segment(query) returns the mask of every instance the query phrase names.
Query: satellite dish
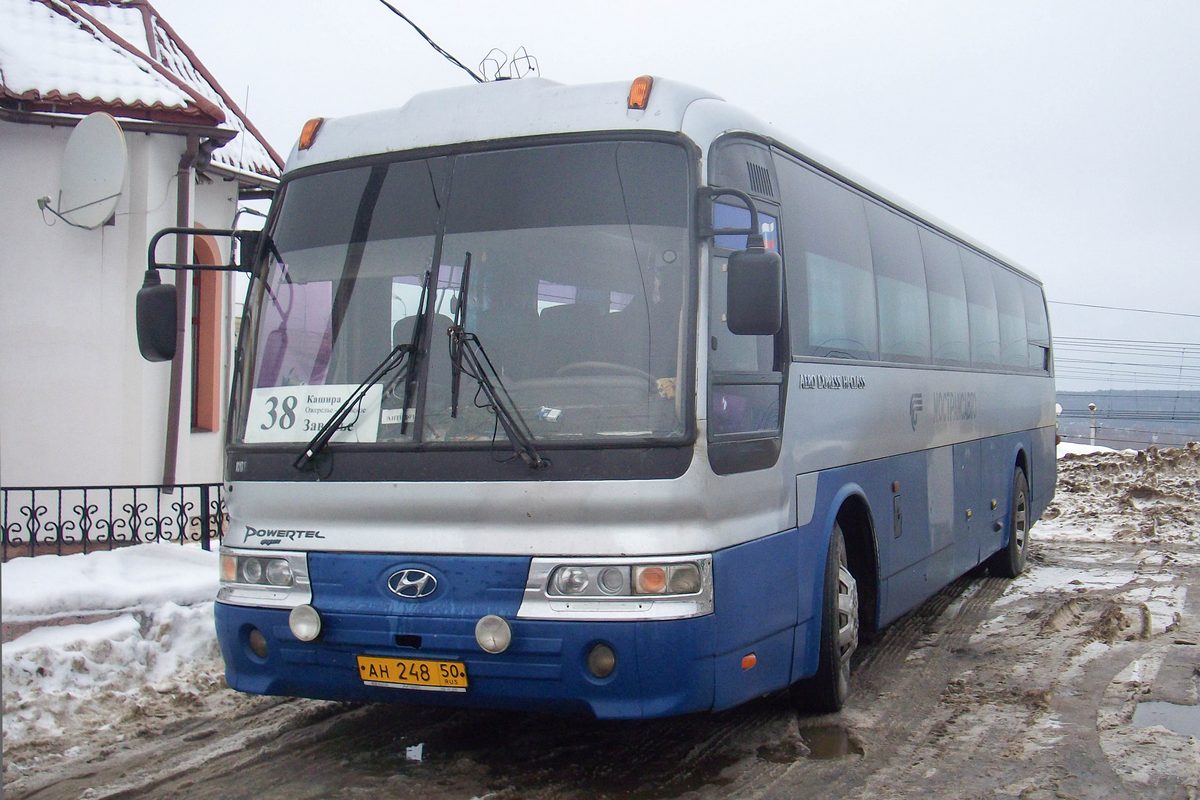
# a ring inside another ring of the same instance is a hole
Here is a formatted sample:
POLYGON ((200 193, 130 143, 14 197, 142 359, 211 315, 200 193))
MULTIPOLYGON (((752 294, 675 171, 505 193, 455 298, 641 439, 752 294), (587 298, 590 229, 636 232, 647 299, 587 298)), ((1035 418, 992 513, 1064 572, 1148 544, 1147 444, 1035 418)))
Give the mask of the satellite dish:
POLYGON ((89 115, 76 125, 67 144, 62 165, 58 215, 70 224, 92 230, 104 224, 112 217, 126 184, 128 153, 124 135, 116 120, 109 114, 98 112, 89 115))

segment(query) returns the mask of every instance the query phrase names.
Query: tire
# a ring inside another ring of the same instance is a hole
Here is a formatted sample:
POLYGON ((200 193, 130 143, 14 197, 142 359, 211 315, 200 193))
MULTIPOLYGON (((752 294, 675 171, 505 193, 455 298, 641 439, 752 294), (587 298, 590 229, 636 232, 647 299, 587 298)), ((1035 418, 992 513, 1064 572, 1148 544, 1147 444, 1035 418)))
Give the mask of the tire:
POLYGON ((805 711, 827 713, 840 710, 850 692, 850 677, 851 659, 859 643, 859 598, 856 580, 849 570, 844 536, 839 526, 835 525, 831 536, 825 571, 821 621, 819 664, 815 675, 799 682, 792 688, 792 696, 797 706, 805 711))
POLYGON ((1011 502, 1008 518, 1008 533, 1006 546, 991 556, 986 563, 992 575, 1014 578, 1022 573, 1026 566, 1029 543, 1030 526, 1028 481, 1023 470, 1018 467, 1014 472, 1011 502))

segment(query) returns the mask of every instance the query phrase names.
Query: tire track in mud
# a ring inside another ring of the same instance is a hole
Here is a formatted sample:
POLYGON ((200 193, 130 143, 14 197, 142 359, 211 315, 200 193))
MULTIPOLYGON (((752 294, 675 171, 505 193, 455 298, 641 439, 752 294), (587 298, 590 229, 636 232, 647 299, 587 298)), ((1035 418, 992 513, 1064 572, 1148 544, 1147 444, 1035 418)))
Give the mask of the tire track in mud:
POLYGON ((48 781, 21 781, 4 787, 4 797, 44 800, 74 800, 85 797, 89 800, 113 800, 117 798, 173 796, 162 788, 174 781, 190 782, 197 773, 206 773, 240 752, 269 745, 282 732, 294 727, 309 727, 339 710, 332 704, 312 704, 291 699, 257 700, 232 715, 219 718, 201 716, 168 725, 162 730, 143 730, 133 742, 127 740, 103 746, 84 761, 59 767, 48 781))
MULTIPOLYGON (((486 796, 494 800, 551 798, 768 797, 790 794, 788 788, 811 783, 837 797, 866 780, 865 767, 847 768, 847 759, 827 763, 804 758, 803 729, 835 717, 798 716, 784 693, 718 714, 641 722, 605 722, 535 715, 378 705, 362 707, 288 700, 229 719, 202 719, 142 747, 122 748, 114 761, 22 796, 51 800, 78 796, 90 785, 108 787, 88 795, 96 800, 166 796, 204 800, 270 797, 284 793, 293 800, 420 792, 437 796, 486 796), (422 746, 421 760, 409 760, 408 747, 422 746)), ((983 612, 1008 584, 996 579, 962 578, 886 630, 875 643, 862 649, 850 708, 893 720, 862 735, 872 766, 878 767, 880 755, 894 753, 913 730, 888 708, 922 695, 936 703, 945 670, 932 667, 949 657, 953 644, 973 632, 983 612), (923 652, 919 670, 904 664, 923 652)))
POLYGON ((864 753, 856 759, 844 758, 828 761, 797 760, 781 773, 746 791, 746 797, 794 797, 806 788, 819 787, 823 796, 850 797, 865 785, 873 772, 888 764, 904 760, 936 729, 937 717, 932 713, 953 673, 962 668, 958 657, 970 637, 986 619, 991 606, 1004 592, 1010 582, 1001 578, 965 576, 959 579, 910 614, 890 626, 864 655, 854 676, 855 692, 841 715, 800 721, 801 733, 807 724, 823 725, 826 720, 838 721, 864 753))
MULTIPOLYGON (((1087 549, 1057 542, 1047 548, 1053 566, 1097 570, 1093 583, 1073 581, 1029 594, 1004 609, 1007 621, 968 641, 967 652, 975 661, 951 679, 932 713, 937 721, 895 764, 881 766, 864 786, 861 797, 1049 798, 1066 797, 1093 800, 1181 797, 1178 786, 1131 786, 1109 762, 1100 746, 1097 718, 1105 688, 1119 669, 1152 646, 1154 636, 1146 604, 1130 601, 1128 594, 1164 576, 1162 569, 1146 570, 1130 547, 1108 548, 1108 560, 1098 563, 1079 555, 1087 549), (1112 581, 1106 570, 1129 575, 1129 581, 1112 581)), ((1169 579, 1186 585, 1182 571, 1170 571, 1169 579)))
MULTIPOLYGON (((1135 583, 1092 590, 1055 588, 994 608, 1010 581, 975 575, 959 579, 860 649, 854 672, 854 692, 841 715, 807 716, 795 713, 786 695, 768 697, 720 714, 641 722, 606 722, 518 713, 460 711, 397 705, 352 706, 304 701, 261 701, 224 716, 191 717, 153 737, 116 744, 108 761, 76 762, 74 776, 5 796, 40 798, 189 798, 207 800, 287 796, 291 800, 417 796, 429 798, 486 797, 490 800, 601 798, 792 798, 814 793, 833 798, 990 797, 1051 797, 1060 790, 1079 798, 1123 797, 1125 786, 1103 759, 1095 732, 1095 706, 1111 671, 1152 643, 1138 638, 1089 663, 1079 660, 1086 644, 1141 633, 1134 605, 1122 604, 1129 623, 1123 627, 1114 599, 1135 583), (807 758, 806 733, 823 728, 843 729, 861 753, 825 761, 807 758), (1050 747, 1056 724, 1080 740, 1050 747), (418 761, 408 753, 416 745, 423 751, 418 761), (1076 667, 1077 678, 1062 677, 1076 667)), ((1047 566, 1085 566, 1084 548, 1054 544, 1038 554, 1047 566)), ((1139 558, 1122 545, 1121 568, 1151 582, 1157 572, 1180 573, 1174 566, 1132 570, 1139 558)))

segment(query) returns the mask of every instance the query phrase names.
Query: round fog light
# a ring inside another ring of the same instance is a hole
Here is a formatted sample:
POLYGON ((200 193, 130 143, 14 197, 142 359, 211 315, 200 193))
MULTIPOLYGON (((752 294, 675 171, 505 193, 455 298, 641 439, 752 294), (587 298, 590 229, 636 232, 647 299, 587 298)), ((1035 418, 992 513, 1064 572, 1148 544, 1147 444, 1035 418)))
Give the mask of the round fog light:
POLYGON ((268 657, 268 645, 264 635, 258 628, 251 628, 247 637, 247 642, 250 649, 257 657, 264 659, 268 657))
POLYGON ((512 636, 509 624, 501 617, 494 615, 488 615, 481 618, 477 623, 475 629, 475 638, 480 647, 488 653, 497 654, 504 652, 511 643, 512 636))
POLYGON ((315 640, 319 636, 321 629, 321 619, 316 609, 310 605, 305 604, 292 609, 289 615, 289 627, 294 636, 301 641, 307 642, 315 640))
POLYGON ((587 668, 596 678, 606 678, 614 671, 616 663, 615 653, 610 646, 602 643, 593 646, 587 655, 587 668))

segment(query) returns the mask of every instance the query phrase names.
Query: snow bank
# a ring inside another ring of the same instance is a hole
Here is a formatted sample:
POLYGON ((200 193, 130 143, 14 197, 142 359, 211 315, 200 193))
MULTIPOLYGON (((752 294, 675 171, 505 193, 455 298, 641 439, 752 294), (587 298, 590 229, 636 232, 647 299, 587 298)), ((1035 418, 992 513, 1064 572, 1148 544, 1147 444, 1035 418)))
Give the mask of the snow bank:
POLYGON ((1056 454, 1059 459, 1069 455, 1089 455, 1097 453, 1112 453, 1116 451, 1111 448, 1100 446, 1082 444, 1063 441, 1058 444, 1056 454))
POLYGON ((33 621, 104 613, 111 615, 90 624, 40 626, 2 645, 3 679, 3 736, 6 750, 24 745, 55 747, 55 738, 88 730, 105 730, 132 716, 168 713, 164 706, 190 703, 223 687, 223 667, 215 637, 212 600, 217 590, 217 553, 177 545, 147 544, 108 552, 15 559, 0 566, 4 622, 33 621))
POLYGON ((7 623, 63 616, 155 607, 167 602, 188 605, 214 599, 218 582, 218 554, 194 547, 166 544, 145 544, 109 551, 63 556, 43 556, 13 559, 0 565, 0 580, 4 588, 0 600, 0 612, 7 623))
POLYGON ((153 610, 135 612, 92 624, 39 628, 3 645, 3 734, 6 749, 34 740, 51 739, 70 733, 73 739, 83 730, 105 730, 131 716, 145 715, 165 704, 185 704, 220 687, 223 667, 216 643, 212 614, 212 601, 189 607, 169 602, 153 610))
POLYGON ((1200 542, 1200 444, 1193 443, 1183 448, 1149 448, 1144 451, 1111 451, 1080 455, 1060 455, 1055 496, 1034 531, 1034 536, 1102 541, 1143 542, 1156 545, 1200 542))

